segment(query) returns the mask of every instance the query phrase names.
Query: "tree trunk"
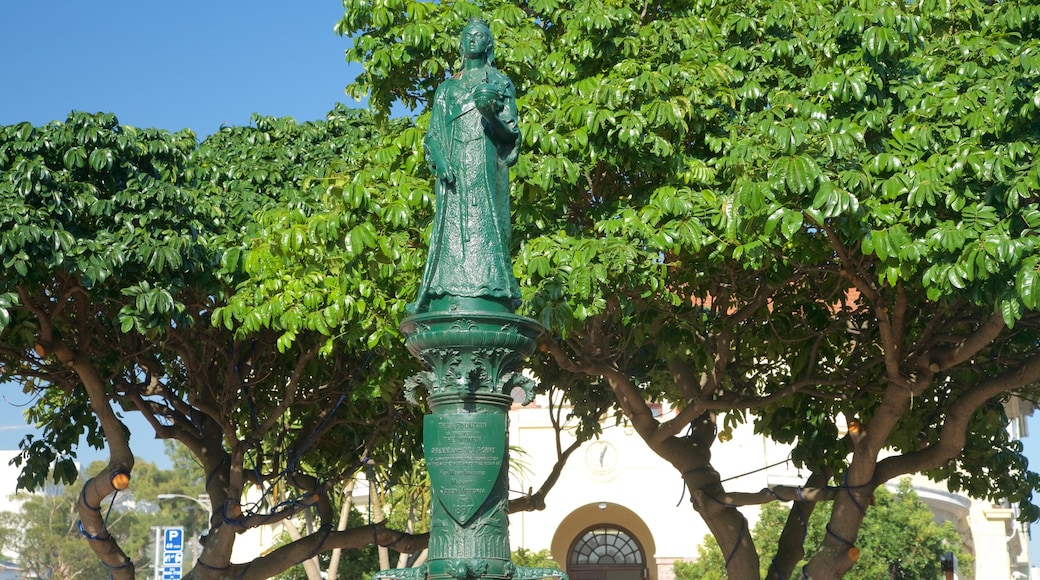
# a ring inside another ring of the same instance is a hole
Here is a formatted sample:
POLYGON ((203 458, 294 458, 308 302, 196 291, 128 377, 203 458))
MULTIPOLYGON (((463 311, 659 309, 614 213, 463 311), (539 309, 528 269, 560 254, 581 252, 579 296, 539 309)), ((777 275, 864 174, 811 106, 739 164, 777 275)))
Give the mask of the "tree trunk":
MULTIPOLYGON (((415 502, 409 502, 409 510, 406 525, 406 532, 410 534, 414 534, 415 528, 415 519, 416 515, 415 502)), ((408 567, 408 564, 411 554, 403 551, 399 553, 399 557, 397 567, 399 569, 408 567)))
MULTIPOLYGON (((378 524, 384 521, 384 517, 381 500, 378 490, 375 484, 375 479, 373 470, 368 470, 369 498, 371 512, 369 516, 373 524, 378 524)), ((378 554, 380 570, 386 570, 390 569, 389 556, 389 549, 383 546, 378 546, 378 554)))
MULTIPOLYGON (((315 556, 302 562, 308 580, 321 580, 319 559, 315 556)), ((285 523, 285 529, 293 542, 299 541, 302 537, 298 530, 291 520, 285 523)), ((308 516, 307 521, 308 533, 310 533, 310 519, 308 516)), ((308 510, 307 514, 311 513, 308 510)))
MULTIPOLYGON (((353 493, 356 480, 350 479, 345 486, 343 499, 337 529, 339 531, 345 530, 347 526, 350 512, 353 502, 353 493)), ((331 553, 331 559, 327 574, 328 580, 337 580, 339 563, 343 551, 339 548, 334 548, 331 553)))

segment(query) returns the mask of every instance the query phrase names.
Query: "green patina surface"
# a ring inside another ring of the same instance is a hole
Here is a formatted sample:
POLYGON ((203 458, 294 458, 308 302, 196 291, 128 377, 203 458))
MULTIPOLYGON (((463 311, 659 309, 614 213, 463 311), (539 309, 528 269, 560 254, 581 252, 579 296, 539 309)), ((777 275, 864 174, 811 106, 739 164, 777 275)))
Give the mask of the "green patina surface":
POLYGON ((442 83, 436 93, 429 130, 424 142, 426 157, 436 177, 437 204, 426 267, 418 295, 401 327, 409 351, 425 362, 428 369, 407 381, 406 394, 414 401, 420 388, 427 392, 431 414, 424 419, 424 451, 433 493, 428 560, 422 567, 379 572, 376 578, 413 578, 429 580, 531 580, 568 577, 558 570, 516 567, 511 561, 508 528, 508 450, 506 414, 518 392, 526 405, 533 396, 533 382, 520 373, 523 362, 532 352, 542 329, 535 321, 512 313, 520 295, 508 251, 510 238, 509 169, 516 161, 519 132, 513 84, 493 66, 493 38, 485 22, 473 20, 463 29, 459 44, 464 70, 442 83))
POLYGON ((424 140, 426 158, 435 176, 436 210, 426 266, 417 299, 409 309, 415 313, 445 308, 444 297, 479 297, 509 306, 520 297, 508 250, 511 232, 509 201, 509 169, 517 160, 520 133, 513 84, 493 66, 493 40, 489 29, 481 21, 471 21, 462 32, 460 46, 463 70, 440 84, 435 95, 428 132, 424 140))

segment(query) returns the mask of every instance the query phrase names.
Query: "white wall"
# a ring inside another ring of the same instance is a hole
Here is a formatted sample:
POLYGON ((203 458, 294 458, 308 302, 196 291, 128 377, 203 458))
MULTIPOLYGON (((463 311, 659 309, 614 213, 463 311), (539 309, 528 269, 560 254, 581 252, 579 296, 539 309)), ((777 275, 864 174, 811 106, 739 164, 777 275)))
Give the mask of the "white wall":
MULTIPOLYGON (((513 514, 510 519, 510 535, 513 548, 523 547, 533 551, 556 548, 553 555, 562 566, 568 545, 553 544, 561 524, 574 523, 566 518, 584 506, 606 503, 602 519, 610 521, 610 510, 625 507, 647 525, 655 551, 647 556, 659 560, 658 571, 651 571, 651 580, 667 580, 674 559, 696 559, 697 547, 710 531, 692 508, 677 470, 648 449, 639 437, 622 426, 614 426, 612 417, 605 423, 600 442, 589 442, 571 456, 557 483, 546 498, 546 510, 513 514)), ((919 496, 935 511, 937 521, 952 520, 966 536, 969 549, 974 548, 977 580, 1013 580, 1012 570, 1027 571, 1029 566, 1025 532, 1014 521, 1014 511, 946 491, 945 486, 920 477, 912 479, 919 496)), ((735 428, 732 440, 712 445, 712 463, 731 492, 753 492, 774 484, 802 485, 808 475, 788 463, 789 447, 769 443, 765 438, 755 435, 749 424, 735 428)), ((512 498, 541 485, 556 459, 554 434, 543 399, 530 406, 510 411, 510 445, 524 449, 530 473, 510 482, 512 498)), ((752 528, 757 520, 758 507, 741 508, 752 528)), ((584 510, 579 514, 590 526, 598 516, 596 510, 584 510)), ((574 440, 571 432, 564 433, 564 447, 574 440)), ((667 405, 661 413, 670 414, 667 405)))

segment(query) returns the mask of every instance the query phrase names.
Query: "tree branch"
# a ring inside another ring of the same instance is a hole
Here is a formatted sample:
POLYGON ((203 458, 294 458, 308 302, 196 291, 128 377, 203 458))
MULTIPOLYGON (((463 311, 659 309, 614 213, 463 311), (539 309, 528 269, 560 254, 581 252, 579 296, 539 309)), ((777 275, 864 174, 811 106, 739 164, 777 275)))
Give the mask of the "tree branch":
POLYGON ((545 479, 537 492, 527 494, 521 497, 515 498, 508 502, 508 513, 542 510, 546 507, 545 498, 550 490, 555 486, 569 457, 583 444, 578 441, 574 441, 560 454, 551 471, 545 479))
POLYGON ((952 348, 938 349, 921 357, 919 365, 932 372, 940 372, 966 362, 987 346, 991 345, 1007 327, 1000 312, 993 312, 976 330, 958 341, 952 348))
POLYGON ((242 580, 266 580, 307 559, 318 553, 335 548, 348 549, 365 547, 373 543, 399 551, 411 553, 426 549, 430 534, 411 534, 387 529, 383 523, 379 523, 342 531, 335 531, 328 527, 323 527, 311 534, 297 541, 280 547, 265 555, 245 564, 233 564, 227 567, 226 577, 242 580))
POLYGON ((943 423, 938 441, 920 450, 886 458, 880 461, 876 471, 879 482, 885 482, 900 476, 936 468, 957 457, 964 448, 967 438, 967 429, 973 415, 982 405, 992 398, 1015 389, 1040 382, 1040 357, 1035 356, 1026 360, 1023 364, 1009 372, 983 381, 963 394, 951 405, 943 423))

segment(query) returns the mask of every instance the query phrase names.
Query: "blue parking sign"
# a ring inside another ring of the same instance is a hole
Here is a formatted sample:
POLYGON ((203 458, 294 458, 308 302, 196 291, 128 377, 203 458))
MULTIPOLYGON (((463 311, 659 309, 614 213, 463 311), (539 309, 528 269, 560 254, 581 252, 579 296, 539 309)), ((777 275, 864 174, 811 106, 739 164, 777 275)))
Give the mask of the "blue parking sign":
POLYGON ((162 580, 182 580, 182 571, 181 567, 164 567, 162 570, 162 580))
POLYGON ((165 540, 164 545, 164 550, 170 552, 178 552, 183 551, 183 543, 184 531, 182 527, 177 527, 173 528, 164 528, 164 535, 165 540))

